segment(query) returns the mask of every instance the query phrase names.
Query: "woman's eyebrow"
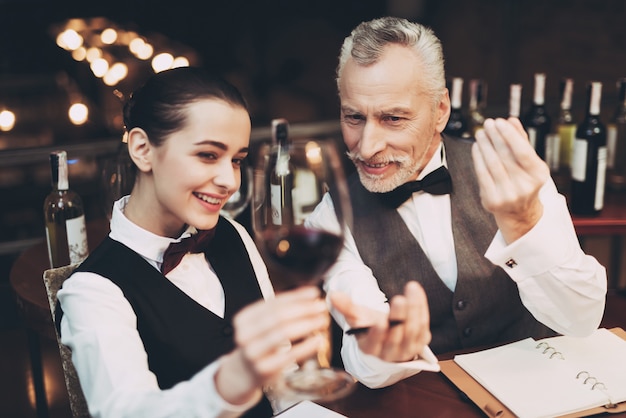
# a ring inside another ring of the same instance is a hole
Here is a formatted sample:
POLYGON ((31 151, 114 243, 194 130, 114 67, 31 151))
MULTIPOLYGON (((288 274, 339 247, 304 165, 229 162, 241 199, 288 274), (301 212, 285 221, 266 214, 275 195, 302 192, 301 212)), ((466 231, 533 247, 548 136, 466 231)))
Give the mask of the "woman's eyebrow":
MULTIPOLYGON (((225 151, 228 150, 228 145, 222 142, 213 140, 202 140, 197 142, 193 144, 197 146, 200 145, 209 145, 214 146, 221 149, 225 151)), ((238 153, 247 153, 249 152, 249 148, 247 147, 243 147, 236 152, 238 153)))

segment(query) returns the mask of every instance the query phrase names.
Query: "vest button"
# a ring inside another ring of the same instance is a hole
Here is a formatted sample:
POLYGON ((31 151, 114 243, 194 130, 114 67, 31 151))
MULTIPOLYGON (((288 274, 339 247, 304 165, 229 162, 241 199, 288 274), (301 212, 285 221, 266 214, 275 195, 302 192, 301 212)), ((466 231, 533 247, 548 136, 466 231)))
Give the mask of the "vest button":
POLYGON ((233 327, 229 325, 225 325, 222 330, 222 334, 225 336, 232 336, 234 332, 233 327))
POLYGON ((459 310, 464 310, 466 308, 467 304, 464 300, 458 300, 456 304, 456 309, 459 310))
POLYGON ((463 330, 463 335, 466 337, 470 337, 472 333, 472 328, 470 327, 468 327, 463 330))

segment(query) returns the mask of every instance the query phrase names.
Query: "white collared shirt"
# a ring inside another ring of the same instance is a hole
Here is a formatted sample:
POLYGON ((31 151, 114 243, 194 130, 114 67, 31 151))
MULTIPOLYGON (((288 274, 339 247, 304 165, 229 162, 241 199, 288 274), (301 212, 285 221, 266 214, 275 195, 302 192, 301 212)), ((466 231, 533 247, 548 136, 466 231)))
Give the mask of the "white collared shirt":
MULTIPOLYGON (((558 192, 551 178, 540 190, 539 197, 544 207, 542 218, 529 232, 508 246, 498 230, 484 256, 500 267, 517 283, 523 304, 539 321, 559 333, 576 336, 587 335, 597 327, 603 315, 607 283, 605 268, 593 257, 585 254, 580 247, 564 197, 558 192), (513 268, 508 266, 510 260, 516 260, 513 268)), ((399 213, 446 285, 452 289, 456 288, 457 266, 451 222, 450 195, 434 196, 420 191, 397 209, 399 213)), ((371 269, 364 264, 350 231, 346 231, 344 248, 337 261, 328 272, 325 287, 326 292, 340 291, 346 293, 360 304, 385 312, 389 309, 386 296, 380 289, 371 269)), ((388 363, 361 355, 355 336, 344 335, 342 357, 346 370, 368 387, 384 387, 420 371, 420 365, 414 362, 402 363, 388 363)), ((312 226, 332 223, 335 229, 337 222, 330 198, 328 194, 307 220, 312 226)), ((440 152, 436 152, 420 175, 420 179, 446 162, 442 158, 440 152)), ((343 329, 349 328, 343 316, 333 310, 333 317, 343 329)), ((424 370, 432 370, 431 364, 427 364, 424 370)))
MULTIPOLYGON (((148 369, 147 356, 137 329, 134 311, 119 288, 109 280, 93 273, 79 272, 67 279, 57 295, 64 312, 61 322, 62 342, 72 349, 72 358, 91 412, 95 417, 175 417, 186 416, 225 417, 238 416, 257 402, 237 406, 229 404, 219 396, 214 386, 214 375, 219 365, 220 359, 209 365, 187 381, 182 382, 167 390, 160 390, 155 375, 148 369)), ((178 266, 165 276, 194 300, 220 317, 224 316, 224 293, 219 280, 202 254, 186 254, 178 266)), ((127 196, 115 203, 112 216, 110 237, 134 250, 156 269, 160 268, 164 252, 170 243, 181 239, 196 231, 190 227, 176 240, 156 235, 139 227, 124 216, 123 210, 128 201, 127 196)), ((243 226, 231 221, 241 237, 247 249, 264 298, 272 298, 274 293, 266 268, 251 238, 243 226)))

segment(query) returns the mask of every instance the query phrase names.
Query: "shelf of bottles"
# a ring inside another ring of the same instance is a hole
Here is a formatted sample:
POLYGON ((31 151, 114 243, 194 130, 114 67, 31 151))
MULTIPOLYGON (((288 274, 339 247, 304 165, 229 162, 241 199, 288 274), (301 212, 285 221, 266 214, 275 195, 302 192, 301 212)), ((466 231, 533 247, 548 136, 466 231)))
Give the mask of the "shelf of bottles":
POLYGON ((626 77, 617 79, 616 87, 592 80, 576 86, 572 78, 563 78, 557 81, 548 79, 545 73, 538 72, 533 75, 532 85, 527 86, 517 83, 510 84, 508 109, 497 114, 487 114, 487 81, 480 79, 471 79, 466 82, 462 77, 451 77, 447 83, 451 104, 451 115, 443 133, 454 137, 472 139, 487 117, 516 117, 520 119, 536 152, 548 165, 559 190, 568 196, 573 214, 581 216, 597 216, 602 212, 605 192, 614 193, 626 192, 626 77), (576 110, 577 118, 573 112, 573 96, 575 87, 585 94, 585 104, 576 110), (546 102, 546 90, 558 88, 558 103, 546 102), (601 105, 612 107, 602 111, 601 105), (465 89, 467 100, 463 100, 465 89))

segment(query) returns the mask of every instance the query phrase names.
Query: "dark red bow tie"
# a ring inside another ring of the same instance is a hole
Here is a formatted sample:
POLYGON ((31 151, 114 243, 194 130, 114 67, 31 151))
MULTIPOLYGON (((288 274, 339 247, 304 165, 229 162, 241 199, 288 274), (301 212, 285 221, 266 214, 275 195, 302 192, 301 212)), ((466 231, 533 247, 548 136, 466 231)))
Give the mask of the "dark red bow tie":
POLYGON ((212 230, 199 231, 195 234, 183 239, 179 242, 171 243, 166 250, 163 257, 163 263, 161 269, 162 273, 165 275, 177 266, 186 253, 199 253, 204 252, 215 233, 215 229, 210 229, 212 230))
POLYGON ((389 192, 385 193, 380 193, 379 196, 386 205, 396 208, 409 199, 414 192, 419 191, 423 191, 435 195, 449 194, 452 190, 452 181, 446 166, 442 166, 427 175, 421 180, 412 181, 404 184, 389 192))

